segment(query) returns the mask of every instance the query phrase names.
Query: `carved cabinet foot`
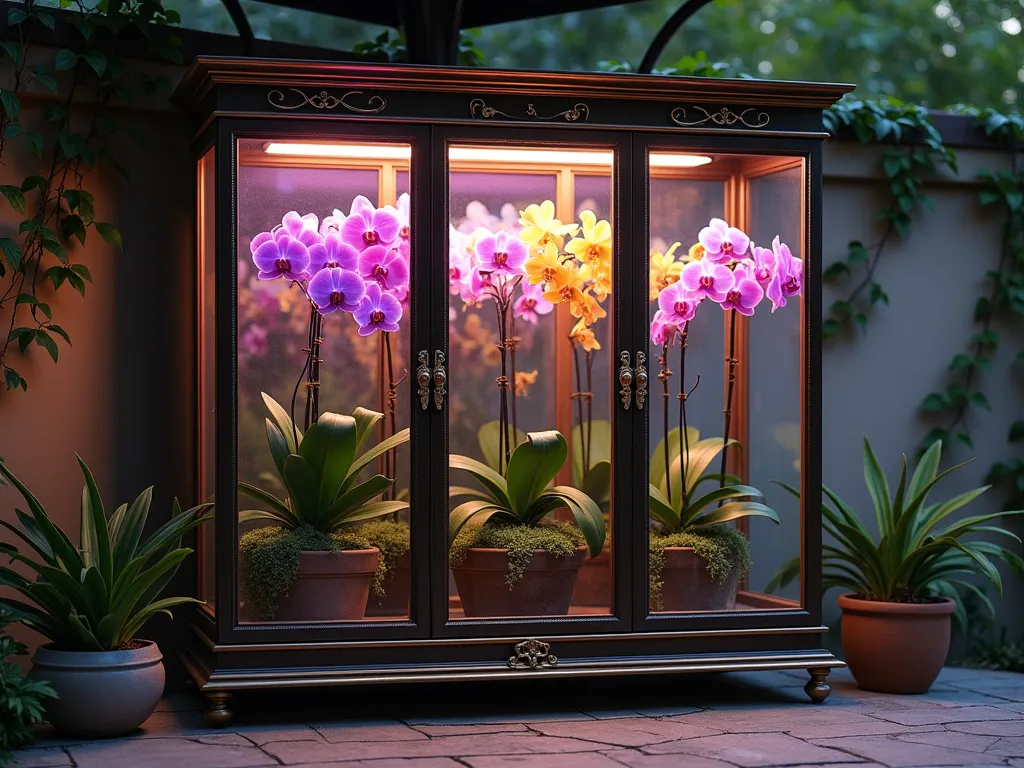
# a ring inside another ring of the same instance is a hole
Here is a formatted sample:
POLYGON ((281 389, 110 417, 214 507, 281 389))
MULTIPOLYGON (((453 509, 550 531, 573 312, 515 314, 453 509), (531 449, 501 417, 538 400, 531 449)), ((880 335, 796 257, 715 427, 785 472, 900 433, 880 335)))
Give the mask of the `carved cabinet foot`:
POLYGON ((832 669, 825 667, 821 668, 812 668, 808 670, 811 678, 803 688, 813 703, 818 704, 824 702, 831 692, 831 688, 826 681, 832 669))
POLYGON ((233 714, 228 705, 231 697, 231 693, 219 692, 205 694, 209 702, 209 705, 205 712, 207 724, 213 727, 221 727, 227 724, 232 718, 233 714))

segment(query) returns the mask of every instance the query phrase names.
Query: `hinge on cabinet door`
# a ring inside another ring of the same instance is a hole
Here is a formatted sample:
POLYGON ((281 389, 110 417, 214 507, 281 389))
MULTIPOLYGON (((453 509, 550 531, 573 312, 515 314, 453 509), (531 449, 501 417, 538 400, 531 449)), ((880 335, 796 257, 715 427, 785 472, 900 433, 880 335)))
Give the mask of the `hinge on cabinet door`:
POLYGON ((419 365, 416 372, 416 379, 418 387, 417 392, 420 401, 421 409, 427 410, 429 402, 429 389, 431 381, 431 372, 429 364, 429 351, 423 350, 418 353, 419 365))
POLYGON ((447 393, 446 387, 445 354, 440 350, 435 350, 433 376, 434 390, 434 403, 437 410, 442 411, 444 398, 447 393))
POLYGON ((636 404, 638 410, 643 410, 644 404, 647 396, 648 378, 646 363, 646 355, 644 351, 638 351, 636 358, 636 404))
POLYGON ((631 397, 632 391, 631 387, 633 379, 633 371, 630 365, 630 355, 627 350, 620 353, 620 368, 618 374, 618 381, 621 388, 619 393, 622 405, 626 411, 630 408, 631 397))
POLYGON ((551 644, 530 638, 514 645, 514 655, 508 658, 508 666, 514 669, 523 666, 535 671, 543 666, 553 667, 557 666, 558 660, 556 656, 550 653, 551 644))

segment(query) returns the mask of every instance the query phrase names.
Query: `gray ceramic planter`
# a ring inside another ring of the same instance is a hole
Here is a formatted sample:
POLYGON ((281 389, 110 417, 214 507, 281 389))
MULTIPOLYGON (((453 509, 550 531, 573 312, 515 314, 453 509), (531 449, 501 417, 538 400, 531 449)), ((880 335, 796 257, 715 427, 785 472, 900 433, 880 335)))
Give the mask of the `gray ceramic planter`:
POLYGON ((98 738, 123 735, 136 729, 153 713, 164 690, 165 676, 161 653, 157 645, 150 641, 143 641, 143 647, 131 650, 94 652, 74 652, 54 650, 45 646, 38 648, 33 658, 31 677, 48 681, 60 698, 47 705, 47 718, 58 731, 65 735, 98 738))

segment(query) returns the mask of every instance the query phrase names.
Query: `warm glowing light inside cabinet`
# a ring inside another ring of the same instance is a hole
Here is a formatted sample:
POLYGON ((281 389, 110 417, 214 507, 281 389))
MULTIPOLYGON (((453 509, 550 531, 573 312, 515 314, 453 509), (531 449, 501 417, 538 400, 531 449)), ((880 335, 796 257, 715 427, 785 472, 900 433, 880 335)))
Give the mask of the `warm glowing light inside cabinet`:
MULTIPOLYGON (((534 164, 562 164, 600 166, 611 166, 614 153, 606 151, 540 150, 457 146, 449 148, 449 158, 456 161, 534 164)), ((411 148, 407 146, 346 144, 332 143, 299 143, 271 142, 266 145, 265 150, 268 154, 282 155, 385 160, 407 160, 411 158, 411 148)), ((650 154, 650 167, 689 168, 705 165, 712 162, 712 158, 699 155, 657 152, 650 154)))

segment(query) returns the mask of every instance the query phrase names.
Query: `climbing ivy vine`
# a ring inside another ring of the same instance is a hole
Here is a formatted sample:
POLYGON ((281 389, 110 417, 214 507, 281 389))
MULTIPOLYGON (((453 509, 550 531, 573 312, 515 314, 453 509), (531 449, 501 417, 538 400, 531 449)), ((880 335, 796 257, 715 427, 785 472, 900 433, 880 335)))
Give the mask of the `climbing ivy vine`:
POLYGON ((880 237, 866 244, 859 239, 848 243, 845 256, 831 264, 824 272, 822 279, 839 287, 849 286, 844 297, 832 303, 823 322, 823 339, 833 339, 854 326, 866 332, 870 310, 880 302, 888 304, 889 298, 878 278, 878 271, 888 247, 898 238, 906 239, 920 206, 933 210, 934 200, 923 192, 924 179, 944 167, 956 172, 956 156, 952 150, 944 146, 941 135, 931 121, 925 108, 891 99, 876 102, 845 98, 823 114, 824 127, 832 134, 851 133, 863 145, 879 142, 885 143, 881 166, 890 189, 885 204, 876 216, 883 225, 880 237))

